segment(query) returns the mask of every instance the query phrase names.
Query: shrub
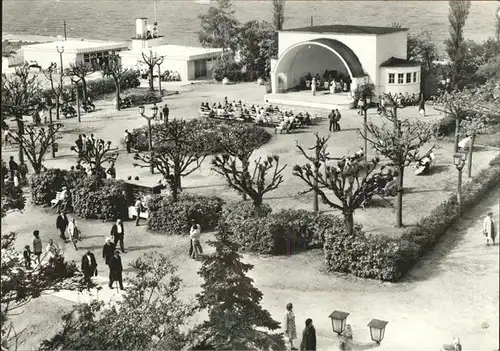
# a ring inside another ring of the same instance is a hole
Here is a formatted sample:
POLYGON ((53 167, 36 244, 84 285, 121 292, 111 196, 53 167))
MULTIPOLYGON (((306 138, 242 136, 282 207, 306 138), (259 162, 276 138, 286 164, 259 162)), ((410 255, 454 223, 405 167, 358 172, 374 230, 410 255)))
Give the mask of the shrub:
POLYGON ((148 229, 163 232, 169 235, 188 235, 193 218, 201 226, 202 230, 207 231, 215 229, 219 221, 223 204, 223 200, 215 196, 207 197, 194 195, 183 193, 179 197, 177 202, 173 202, 171 197, 167 195, 154 195, 149 198, 147 202, 147 206, 149 210, 148 229))
POLYGON ((161 103, 163 99, 154 92, 148 91, 142 94, 129 94, 125 96, 129 98, 130 98, 132 105, 137 106, 150 104, 157 103, 161 103))
POLYGON ((32 203, 39 205, 45 205, 50 204, 50 201, 55 198, 57 192, 62 190, 62 186, 67 186, 69 190, 74 188, 79 180, 86 177, 86 173, 79 171, 71 171, 55 168, 57 169, 49 169, 39 174, 33 174, 30 179, 30 183, 32 203))
POLYGON ((74 211, 77 216, 87 219, 100 219, 104 221, 112 221, 120 218, 122 219, 127 217, 127 210, 125 190, 125 185, 123 181, 112 179, 101 180, 100 184, 95 177, 85 177, 78 182, 75 188, 71 190, 74 211))
MULTIPOLYGON (((434 209, 430 214, 419 221, 416 226, 407 229, 400 238, 395 239, 377 235, 369 236, 361 232, 358 226, 351 236, 347 235, 343 229, 336 229, 327 231, 324 244, 325 263, 329 271, 333 271, 353 274, 359 277, 376 279, 393 282, 398 280, 412 268, 418 260, 430 250, 444 233, 458 220, 459 212, 455 193, 434 209)), ((500 175, 500 155, 490 162, 490 167, 483 170, 462 188, 462 212, 466 211, 479 202, 485 194, 499 183, 500 175)))
POLYGON ((247 75, 243 73, 241 64, 236 62, 227 62, 220 60, 214 65, 213 72, 213 76, 215 80, 220 82, 226 77, 232 82, 244 81, 247 75))
POLYGON ((446 136, 450 135, 455 132, 456 124, 456 120, 452 117, 447 115, 439 120, 438 123, 438 135, 446 136))
POLYGON ((322 247, 325 230, 329 228, 343 224, 337 217, 329 215, 319 215, 303 210, 283 210, 274 214, 268 205, 263 206, 265 217, 258 218, 254 217, 254 211, 252 203, 243 201, 226 205, 221 216, 221 222, 227 225, 231 232, 233 240, 241 245, 242 250, 264 254, 278 255, 289 254, 301 250, 322 247))

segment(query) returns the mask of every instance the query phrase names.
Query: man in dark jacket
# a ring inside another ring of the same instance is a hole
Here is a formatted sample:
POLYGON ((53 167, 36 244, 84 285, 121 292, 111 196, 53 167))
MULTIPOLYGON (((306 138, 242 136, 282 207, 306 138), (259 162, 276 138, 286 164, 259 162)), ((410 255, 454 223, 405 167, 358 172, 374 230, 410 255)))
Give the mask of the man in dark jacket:
POLYGON ((86 254, 82 257, 81 268, 84 275, 85 283, 90 284, 91 282, 91 278, 93 275, 97 275, 97 263, 95 257, 95 256, 89 249, 86 254))
POLYGON ((335 116, 335 112, 332 108, 332 110, 328 116, 329 122, 329 132, 336 131, 335 128, 335 120, 336 114, 335 116))
POLYGON ((123 269, 120 254, 118 250, 114 251, 114 256, 110 259, 109 264, 110 269, 109 280, 109 288, 113 289, 113 282, 118 281, 121 290, 124 290, 122 279, 122 273, 123 269))
POLYGON ((125 253, 124 246, 124 227, 122 222, 119 218, 114 225, 112 227, 111 231, 111 235, 114 240, 114 244, 116 248, 119 242, 122 253, 125 253))
POLYGON ((302 341, 300 346, 300 350, 309 351, 316 351, 316 336, 315 329, 312 323, 312 319, 308 318, 305 322, 305 328, 302 335, 302 341))
POLYGON ((169 113, 169 109, 167 105, 166 103, 162 110, 165 123, 168 123, 169 113))
POLYGON ((9 163, 10 179, 12 180, 14 179, 14 175, 15 171, 18 171, 18 164, 14 161, 14 157, 12 156, 10 156, 9 163))
POLYGON ((103 252, 102 256, 105 261, 105 264, 109 266, 110 259, 113 257, 115 249, 115 245, 113 243, 110 238, 106 238, 106 242, 103 247, 103 252))
POLYGON ((56 222, 56 228, 60 231, 60 235, 61 239, 66 240, 65 232, 67 227, 69 223, 68 219, 65 213, 66 212, 60 211, 57 217, 56 222))
POLYGON ((84 141, 81 134, 80 133, 75 143, 77 146, 78 153, 78 157, 80 157, 82 156, 83 146, 84 141))

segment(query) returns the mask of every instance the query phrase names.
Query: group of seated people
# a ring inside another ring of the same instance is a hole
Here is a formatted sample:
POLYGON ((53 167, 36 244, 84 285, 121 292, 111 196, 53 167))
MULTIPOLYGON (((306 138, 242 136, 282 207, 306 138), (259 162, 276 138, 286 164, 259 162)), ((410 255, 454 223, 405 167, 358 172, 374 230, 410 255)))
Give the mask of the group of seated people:
POLYGON ((304 112, 295 113, 291 111, 283 111, 277 106, 269 105, 265 106, 253 105, 245 105, 241 100, 229 102, 227 96, 222 103, 213 103, 211 107, 208 102, 200 104, 200 115, 203 117, 215 118, 229 120, 234 120, 254 123, 261 126, 271 127, 275 127, 275 133, 279 133, 288 132, 306 125, 312 125, 314 118, 308 112, 304 112))
MULTIPOLYGON (((161 73, 161 81, 165 82, 166 81, 181 81, 181 77, 178 71, 169 70, 165 70, 165 71, 161 73)), ((150 73, 149 69, 141 68, 139 71, 140 77, 143 79, 149 79, 150 73)), ((156 78, 159 76, 155 75, 152 77, 156 78)))
POLYGON ((336 93, 342 92, 346 92, 350 91, 350 84, 351 82, 349 78, 344 76, 336 71, 325 70, 322 78, 318 72, 314 77, 310 72, 304 77, 300 78, 300 85, 306 89, 311 89, 311 86, 314 82, 316 90, 329 90, 331 94, 336 93))

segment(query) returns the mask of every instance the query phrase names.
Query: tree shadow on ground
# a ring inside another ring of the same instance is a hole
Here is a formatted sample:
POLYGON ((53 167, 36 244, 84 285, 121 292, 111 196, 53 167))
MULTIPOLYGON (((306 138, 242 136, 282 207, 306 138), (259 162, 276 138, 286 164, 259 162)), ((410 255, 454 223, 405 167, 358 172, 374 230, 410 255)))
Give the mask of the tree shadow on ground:
MULTIPOLYGON (((434 277, 438 275, 442 272, 448 271, 455 265, 461 265, 462 258, 456 257, 451 261, 450 255, 458 246, 462 245, 467 234, 480 235, 482 233, 468 233, 470 228, 477 224, 477 221, 482 219, 492 206, 498 206, 499 188, 496 187, 478 204, 468 211, 463 214, 460 220, 447 230, 441 237, 434 247, 430 249, 428 253, 416 264, 399 283, 411 283, 426 280, 434 277)), ((466 248, 467 251, 476 254, 482 254, 487 253, 475 250, 482 247, 486 248, 486 244, 482 245, 478 244, 466 248)), ((488 252, 495 250, 498 255, 498 244, 494 247, 490 245, 488 252)), ((463 261, 463 264, 466 265, 471 262, 463 261)), ((478 238, 478 243, 480 242, 480 238, 478 238)))

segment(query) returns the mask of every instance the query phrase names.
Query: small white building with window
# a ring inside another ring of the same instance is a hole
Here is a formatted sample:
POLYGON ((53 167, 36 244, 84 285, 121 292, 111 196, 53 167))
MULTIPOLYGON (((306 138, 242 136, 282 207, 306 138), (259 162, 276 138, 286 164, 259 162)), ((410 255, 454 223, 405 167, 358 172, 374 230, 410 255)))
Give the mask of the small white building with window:
POLYGON ((417 96, 420 94, 421 70, 420 64, 403 59, 392 57, 380 65, 380 82, 379 86, 387 93, 398 94, 400 93, 405 94, 407 93, 411 95, 414 94, 417 96))

